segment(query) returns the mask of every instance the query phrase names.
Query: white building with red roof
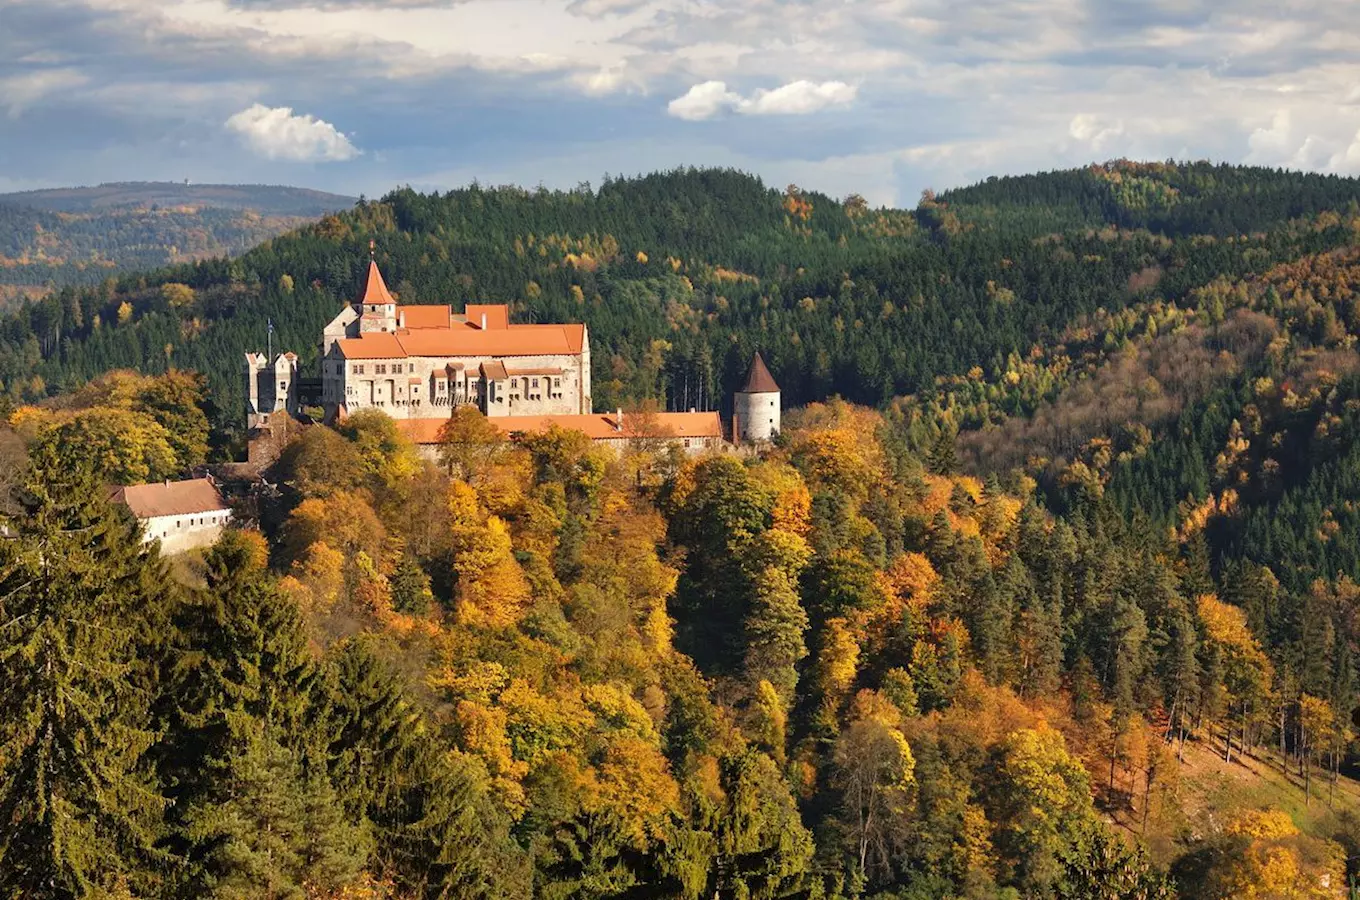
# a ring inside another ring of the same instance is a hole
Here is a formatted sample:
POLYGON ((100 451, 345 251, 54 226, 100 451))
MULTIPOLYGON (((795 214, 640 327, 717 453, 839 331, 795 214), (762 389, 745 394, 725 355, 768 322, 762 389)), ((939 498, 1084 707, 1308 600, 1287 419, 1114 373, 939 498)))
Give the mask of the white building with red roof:
MULTIPOLYGON (((593 412, 591 392, 591 354, 586 324, 512 324, 508 305, 468 304, 460 315, 446 305, 403 305, 389 292, 376 261, 371 260, 358 296, 325 327, 321 346, 321 401, 327 422, 333 423, 363 409, 381 409, 428 457, 436 458, 442 429, 457 406, 474 405, 510 440, 556 428, 580 431, 599 444, 617 449, 668 444, 694 455, 723 449, 727 443, 718 411, 661 412, 634 414, 593 412)), ((736 394, 730 439, 733 444, 759 444, 773 439, 780 431, 780 390, 758 353, 740 391, 736 394)), ((272 367, 264 354, 247 354, 248 400, 252 427, 268 425, 268 412, 284 409, 295 414, 298 402, 296 356, 284 353, 272 367)))
POLYGON ((379 408, 396 420, 447 417, 455 406, 474 403, 487 417, 578 415, 591 413, 590 355, 588 331, 584 324, 511 324, 507 305, 468 304, 460 315, 446 305, 401 305, 389 291, 375 261, 371 261, 357 300, 340 312, 324 330, 321 363, 322 404, 329 422, 364 408, 379 408))
POLYGON ((232 511, 210 479, 203 478, 178 481, 169 481, 120 487, 115 490, 112 499, 127 506, 143 527, 143 541, 147 543, 160 540, 162 553, 170 554, 212 545, 232 520, 232 511))

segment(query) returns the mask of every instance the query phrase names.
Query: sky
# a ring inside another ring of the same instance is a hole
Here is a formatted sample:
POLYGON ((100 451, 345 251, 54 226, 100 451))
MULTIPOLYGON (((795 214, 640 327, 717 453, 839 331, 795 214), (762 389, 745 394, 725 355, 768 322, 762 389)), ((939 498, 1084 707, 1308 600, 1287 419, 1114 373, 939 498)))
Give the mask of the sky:
POLYGON ((986 177, 1070 167, 1113 158, 1204 159, 1360 175, 1360 17, 1342 0, 453 0, 0 0, 0 191, 130 180, 289 184, 373 197, 406 183, 424 191, 470 183, 560 187, 685 165, 738 167, 781 187, 789 182, 837 196, 859 193, 876 205, 914 206, 921 191, 971 183, 986 177))

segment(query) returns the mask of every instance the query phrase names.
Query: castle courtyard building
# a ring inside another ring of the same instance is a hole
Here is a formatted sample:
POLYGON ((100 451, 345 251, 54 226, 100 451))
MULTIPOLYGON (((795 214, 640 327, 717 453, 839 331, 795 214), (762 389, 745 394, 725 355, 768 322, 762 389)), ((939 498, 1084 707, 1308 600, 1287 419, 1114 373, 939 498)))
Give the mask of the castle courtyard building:
POLYGON ((584 324, 511 324, 507 305, 468 304, 463 314, 454 314, 448 305, 399 305, 386 287, 376 262, 371 262, 358 300, 339 314, 324 330, 322 353, 322 402, 328 422, 365 408, 379 408, 396 420, 448 416, 456 405, 473 404, 489 417, 564 415, 582 415, 591 413, 590 356, 588 330, 584 324))
POLYGON ((326 424, 334 424, 363 409, 377 409, 391 417, 427 458, 437 459, 441 431, 457 407, 471 405, 487 416, 505 438, 511 441, 555 428, 582 432, 598 445, 614 449, 671 447, 691 455, 731 450, 733 445, 759 446, 780 432, 781 391, 757 352, 742 388, 735 396, 731 431, 726 431, 717 411, 598 413, 592 407, 590 334, 585 323, 545 324, 511 323, 507 304, 467 304, 460 315, 447 305, 401 304, 388 289, 376 261, 371 259, 358 295, 323 330, 320 351, 320 398, 314 378, 301 390, 297 355, 245 354, 246 398, 251 463, 274 459, 294 420, 309 421, 302 413, 303 394, 309 405, 319 399, 326 424))

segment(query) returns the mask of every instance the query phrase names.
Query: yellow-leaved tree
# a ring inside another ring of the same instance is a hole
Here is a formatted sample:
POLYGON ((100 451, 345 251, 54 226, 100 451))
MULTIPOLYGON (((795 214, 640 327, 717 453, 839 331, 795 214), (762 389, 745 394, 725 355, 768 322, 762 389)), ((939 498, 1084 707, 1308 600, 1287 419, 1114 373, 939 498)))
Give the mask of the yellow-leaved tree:
POLYGON ((1247 625, 1245 613, 1239 608, 1223 602, 1211 594, 1198 597, 1197 609, 1204 628, 1205 642, 1211 661, 1211 674, 1217 676, 1217 686, 1225 699, 1223 721, 1225 760, 1230 762, 1234 745, 1234 727, 1240 734, 1239 745, 1245 748, 1248 727, 1255 718, 1266 714, 1270 706, 1274 668, 1247 625))
POLYGON ((522 570, 514 558, 509 530, 505 522, 498 517, 486 515, 477 498, 475 489, 463 482, 454 482, 450 488, 450 505, 453 560, 457 593, 457 614, 462 623, 495 627, 508 627, 518 621, 529 601, 529 586, 522 570))

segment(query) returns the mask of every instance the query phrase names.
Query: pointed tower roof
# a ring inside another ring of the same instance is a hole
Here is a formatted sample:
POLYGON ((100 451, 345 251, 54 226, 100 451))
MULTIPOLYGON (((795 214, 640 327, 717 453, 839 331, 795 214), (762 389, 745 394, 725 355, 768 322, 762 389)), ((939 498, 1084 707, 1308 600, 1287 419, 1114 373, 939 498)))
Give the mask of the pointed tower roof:
POLYGON ((370 264, 358 297, 355 303, 361 305, 371 305, 394 304, 395 302, 386 285, 375 260, 370 260, 370 264))
POLYGON ((744 383, 739 392, 744 393, 772 393, 781 391, 779 387, 766 366, 760 353, 756 352, 744 383))

